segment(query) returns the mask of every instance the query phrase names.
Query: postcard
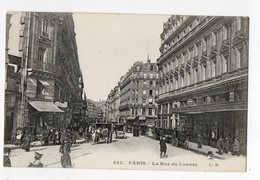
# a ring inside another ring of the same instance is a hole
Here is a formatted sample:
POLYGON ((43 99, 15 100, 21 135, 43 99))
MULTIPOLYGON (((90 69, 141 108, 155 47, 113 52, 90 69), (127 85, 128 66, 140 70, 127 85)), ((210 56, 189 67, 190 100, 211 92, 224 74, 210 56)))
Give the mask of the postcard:
POLYGON ((188 171, 246 172, 247 155, 247 130, 249 27, 249 17, 229 16, 153 15, 129 14, 117 14, 57 12, 17 12, 6 12, 5 100, 4 123, 4 167, 59 168, 86 168, 188 171))

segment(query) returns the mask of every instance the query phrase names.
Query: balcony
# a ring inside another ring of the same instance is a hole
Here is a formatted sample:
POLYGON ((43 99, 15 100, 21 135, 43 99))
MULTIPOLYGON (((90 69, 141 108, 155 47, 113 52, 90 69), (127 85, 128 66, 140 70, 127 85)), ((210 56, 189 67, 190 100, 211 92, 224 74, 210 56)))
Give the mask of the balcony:
POLYGON ((215 45, 211 47, 210 52, 210 56, 209 54, 210 58, 211 58, 215 57, 217 53, 217 46, 215 45))
POLYGON ((227 38, 223 40, 222 43, 222 44, 220 48, 220 52, 223 53, 229 50, 230 46, 230 38, 227 38))
POLYGON ((31 67, 33 70, 37 70, 39 71, 51 73, 55 74, 59 74, 60 76, 61 72, 61 68, 60 67, 53 64, 39 61, 34 61, 31 63, 31 67))

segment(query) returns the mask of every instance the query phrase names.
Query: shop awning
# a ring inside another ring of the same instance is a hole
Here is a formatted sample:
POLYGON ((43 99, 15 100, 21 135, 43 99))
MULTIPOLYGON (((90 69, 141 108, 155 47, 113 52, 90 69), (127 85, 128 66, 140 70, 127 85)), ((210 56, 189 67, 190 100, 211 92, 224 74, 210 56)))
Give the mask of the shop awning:
POLYGON ((141 116, 140 115, 139 120, 146 120, 146 117, 145 116, 141 116))
POLYGON ((38 81, 42 84, 42 85, 46 87, 50 87, 50 85, 47 81, 41 80, 38 81))
POLYGON ((136 116, 129 116, 125 119, 128 120, 132 120, 136 119, 136 116))
POLYGON ((30 105, 38 111, 41 112, 65 112, 63 111, 56 106, 53 102, 37 101, 28 101, 30 105))

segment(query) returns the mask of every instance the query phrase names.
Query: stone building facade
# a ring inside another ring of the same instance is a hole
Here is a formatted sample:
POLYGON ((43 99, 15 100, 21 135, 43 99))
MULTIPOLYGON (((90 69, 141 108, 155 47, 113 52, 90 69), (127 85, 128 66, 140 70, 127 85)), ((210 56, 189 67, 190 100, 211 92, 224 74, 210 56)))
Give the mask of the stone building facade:
POLYGON ((14 128, 21 127, 30 127, 35 129, 40 132, 42 129, 55 127, 58 128, 66 128, 79 117, 75 114, 76 105, 82 102, 83 82, 81 70, 79 65, 72 13, 54 13, 32 12, 22 12, 20 20, 19 40, 19 56, 21 59, 21 81, 19 89, 21 93, 21 98, 18 102, 18 107, 14 114, 13 125, 14 128))
POLYGON ((157 116, 157 105, 154 98, 158 95, 158 91, 157 86, 159 76, 158 75, 158 69, 156 63, 151 63, 151 59, 150 61, 149 57, 146 63, 140 62, 136 62, 130 69, 126 74, 126 75, 121 78, 120 83, 120 104, 119 108, 120 114, 120 122, 126 123, 126 126, 130 128, 133 124, 137 123, 140 125, 148 125, 153 126, 154 123, 157 116))
POLYGON ((224 138, 228 138, 232 141, 235 137, 239 140, 245 153, 246 143, 247 120, 248 68, 248 47, 249 19, 246 17, 224 17, 202 16, 173 16, 164 24, 161 36, 161 45, 160 49, 161 55, 157 60, 159 71, 159 95, 157 101, 159 109, 157 127, 165 132, 168 129, 176 131, 183 131, 193 142, 200 133, 203 137, 203 143, 209 145, 216 146, 216 142, 220 137, 224 138))
POLYGON ((109 96, 108 94, 107 103, 108 119, 109 122, 121 122, 119 121, 120 117, 119 107, 120 105, 120 85, 118 82, 118 84, 115 88, 111 90, 109 96))

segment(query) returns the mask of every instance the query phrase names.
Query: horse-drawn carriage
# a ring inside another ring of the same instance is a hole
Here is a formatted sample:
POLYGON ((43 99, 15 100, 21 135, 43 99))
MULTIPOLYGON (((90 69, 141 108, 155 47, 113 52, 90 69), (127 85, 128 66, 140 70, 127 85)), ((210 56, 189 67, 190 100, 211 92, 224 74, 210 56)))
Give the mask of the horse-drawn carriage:
POLYGON ((97 143, 104 142, 108 143, 110 139, 111 128, 111 124, 107 123, 96 123, 95 126, 95 130, 93 140, 94 138, 94 143, 97 143))

